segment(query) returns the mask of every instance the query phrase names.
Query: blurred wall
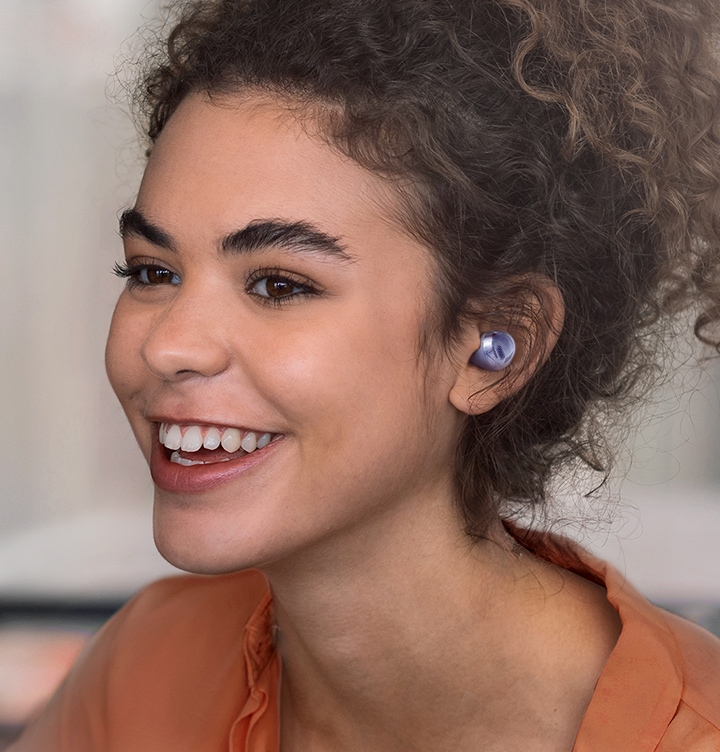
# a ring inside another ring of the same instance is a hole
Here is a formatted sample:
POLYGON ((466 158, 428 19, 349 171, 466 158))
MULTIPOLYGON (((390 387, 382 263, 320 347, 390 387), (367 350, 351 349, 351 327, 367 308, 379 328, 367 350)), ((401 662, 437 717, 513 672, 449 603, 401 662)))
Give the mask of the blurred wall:
POLYGON ((117 211, 132 201, 140 170, 140 153, 129 117, 105 97, 110 77, 121 57, 123 43, 155 8, 145 0, 2 0, 0 7, 0 358, 0 533, 102 504, 148 504, 150 484, 130 435, 105 379, 103 364, 103 342, 120 284, 109 272, 121 249, 117 234, 117 211))

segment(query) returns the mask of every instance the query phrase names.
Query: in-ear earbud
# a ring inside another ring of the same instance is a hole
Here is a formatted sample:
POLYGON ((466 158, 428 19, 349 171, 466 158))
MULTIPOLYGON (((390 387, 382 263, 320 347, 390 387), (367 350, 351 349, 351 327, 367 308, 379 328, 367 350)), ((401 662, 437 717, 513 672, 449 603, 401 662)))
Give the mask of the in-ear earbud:
POLYGON ((516 347, 514 339, 507 331, 491 331, 482 334, 480 347, 470 356, 470 363, 481 369, 489 371, 500 371, 506 368, 514 358, 516 347))

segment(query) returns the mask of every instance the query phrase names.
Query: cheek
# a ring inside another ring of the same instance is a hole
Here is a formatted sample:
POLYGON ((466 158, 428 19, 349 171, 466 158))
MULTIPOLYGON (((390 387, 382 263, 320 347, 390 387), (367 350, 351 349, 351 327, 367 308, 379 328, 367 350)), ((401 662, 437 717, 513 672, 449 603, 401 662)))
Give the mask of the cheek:
POLYGON ((409 408, 413 414, 422 386, 422 378, 418 364, 418 334, 417 317, 413 316, 404 321, 398 316, 390 319, 390 314, 374 312, 368 307, 353 308, 353 316, 329 316, 320 327, 309 326, 297 332, 271 357, 264 358, 263 377, 272 380, 274 393, 283 401, 283 412, 294 415, 297 429, 302 432, 304 425, 322 426, 323 440, 335 442, 342 440, 369 439, 380 430, 386 433, 388 422, 410 422, 409 408))
POLYGON ((105 361, 106 371, 111 385, 117 397, 124 406, 138 387, 138 382, 140 358, 140 345, 137 333, 141 331, 137 321, 134 326, 131 313, 122 295, 116 306, 111 323, 105 353, 105 361))

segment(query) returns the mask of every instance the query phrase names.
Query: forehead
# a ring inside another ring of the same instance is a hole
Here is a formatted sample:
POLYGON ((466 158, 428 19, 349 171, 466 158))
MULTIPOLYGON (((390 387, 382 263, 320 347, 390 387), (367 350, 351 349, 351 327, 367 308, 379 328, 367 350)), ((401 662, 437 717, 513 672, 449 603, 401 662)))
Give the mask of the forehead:
MULTIPOLYGON (((364 168, 329 145, 322 137, 315 120, 303 116, 286 104, 269 97, 224 97, 219 100, 195 93, 184 100, 165 126, 150 155, 138 198, 138 206, 155 216, 161 213, 167 222, 186 222, 191 218, 205 221, 208 232, 220 233, 244 220, 273 217, 298 220, 311 220, 352 238, 366 232, 368 223, 392 235, 408 235, 397 218, 401 212, 400 202, 393 188, 380 176, 364 168)), ((417 243, 416 251, 426 254, 426 249, 417 243)))

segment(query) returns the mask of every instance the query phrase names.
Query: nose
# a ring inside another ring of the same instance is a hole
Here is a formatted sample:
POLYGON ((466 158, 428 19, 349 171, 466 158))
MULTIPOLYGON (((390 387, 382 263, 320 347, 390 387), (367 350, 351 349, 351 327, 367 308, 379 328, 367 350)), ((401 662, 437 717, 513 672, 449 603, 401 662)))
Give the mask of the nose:
POLYGON ((230 353, 219 330, 218 311, 211 305, 204 305, 201 300, 180 297, 161 313, 154 322, 141 346, 141 356, 148 370, 163 381, 177 381, 197 377, 212 377, 226 370, 230 362, 230 353))

